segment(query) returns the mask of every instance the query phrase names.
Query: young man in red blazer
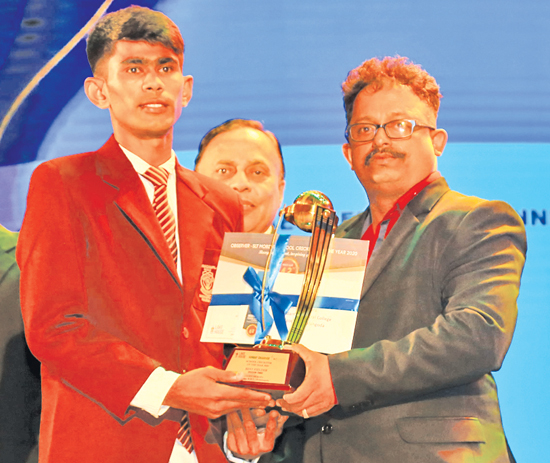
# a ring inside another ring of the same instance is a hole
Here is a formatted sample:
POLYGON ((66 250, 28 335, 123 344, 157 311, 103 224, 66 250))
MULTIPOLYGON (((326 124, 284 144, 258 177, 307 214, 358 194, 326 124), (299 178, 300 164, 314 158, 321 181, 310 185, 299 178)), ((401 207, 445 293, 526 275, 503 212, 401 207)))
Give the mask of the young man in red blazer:
POLYGON ((88 37, 87 53, 94 76, 85 80, 85 92, 94 105, 110 111, 114 134, 99 150, 53 160, 38 166, 31 181, 26 214, 16 255, 21 269, 21 294, 25 328, 30 348, 42 364, 43 411, 39 453, 41 462, 140 462, 227 461, 213 436, 208 420, 243 407, 264 407, 270 403, 269 395, 219 383, 238 382, 239 376, 220 369, 223 358, 222 345, 199 343, 213 277, 224 233, 242 230, 242 212, 236 194, 228 188, 179 166, 172 148, 173 126, 192 96, 193 77, 183 75, 183 41, 176 25, 162 14, 142 7, 131 7, 105 16, 88 37), (193 447, 178 444, 176 436, 187 412, 193 447), (169 203, 170 232, 160 223, 157 200, 169 203), (160 187, 147 174, 152 166, 166 173, 167 183, 160 187), (164 189, 162 200, 157 199, 157 188, 164 189))

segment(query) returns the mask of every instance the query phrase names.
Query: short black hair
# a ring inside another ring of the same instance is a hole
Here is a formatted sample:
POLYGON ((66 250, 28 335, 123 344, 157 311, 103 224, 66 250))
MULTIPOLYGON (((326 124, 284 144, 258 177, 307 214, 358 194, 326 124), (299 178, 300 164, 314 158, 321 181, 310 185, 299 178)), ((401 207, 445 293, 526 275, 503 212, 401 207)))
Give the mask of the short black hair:
POLYGON ((172 50, 180 59, 180 64, 183 64, 184 42, 178 27, 163 13, 139 6, 132 6, 110 13, 101 18, 88 36, 86 52, 91 69, 94 74, 98 63, 103 57, 112 53, 116 42, 121 40, 136 41, 146 41, 150 43, 159 43, 172 50))

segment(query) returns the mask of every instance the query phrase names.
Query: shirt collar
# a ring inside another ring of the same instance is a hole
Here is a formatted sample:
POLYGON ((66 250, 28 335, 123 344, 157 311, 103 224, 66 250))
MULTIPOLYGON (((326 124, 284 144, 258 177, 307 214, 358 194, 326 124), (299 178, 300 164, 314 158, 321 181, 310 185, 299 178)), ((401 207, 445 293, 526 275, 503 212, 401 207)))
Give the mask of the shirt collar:
MULTIPOLYGON (((443 175, 438 171, 434 171, 425 178, 416 184, 399 198, 392 207, 385 215, 381 222, 382 223, 390 219, 397 211, 400 215, 401 212, 415 196, 419 194, 426 186, 438 179, 443 175)), ((370 208, 368 208, 362 230, 362 236, 372 224, 372 218, 370 208)))
POLYGON ((425 178, 419 182, 415 185, 398 199, 395 204, 392 210, 396 209, 402 211, 413 198, 418 194, 429 184, 441 177, 441 173, 438 171, 434 171, 425 178))
MULTIPOLYGON (((131 163, 136 172, 141 175, 145 173, 152 166, 141 158, 124 147, 119 144, 121 149, 131 163)), ((169 159, 159 167, 163 168, 167 170, 169 174, 173 174, 175 172, 176 162, 176 155, 174 150, 171 150, 171 155, 169 159)))

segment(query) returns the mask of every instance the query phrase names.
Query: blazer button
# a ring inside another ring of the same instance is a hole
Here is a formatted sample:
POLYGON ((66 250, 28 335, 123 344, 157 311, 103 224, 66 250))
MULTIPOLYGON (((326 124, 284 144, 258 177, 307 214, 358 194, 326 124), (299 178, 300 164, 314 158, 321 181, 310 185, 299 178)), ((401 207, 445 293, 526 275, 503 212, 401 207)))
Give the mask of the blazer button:
POLYGON ((185 339, 188 339, 189 337, 189 331, 186 326, 185 328, 184 326, 183 331, 183 335, 185 339))
POLYGON ((321 430, 323 434, 327 434, 327 435, 331 433, 333 429, 333 427, 330 423, 322 426, 321 430))

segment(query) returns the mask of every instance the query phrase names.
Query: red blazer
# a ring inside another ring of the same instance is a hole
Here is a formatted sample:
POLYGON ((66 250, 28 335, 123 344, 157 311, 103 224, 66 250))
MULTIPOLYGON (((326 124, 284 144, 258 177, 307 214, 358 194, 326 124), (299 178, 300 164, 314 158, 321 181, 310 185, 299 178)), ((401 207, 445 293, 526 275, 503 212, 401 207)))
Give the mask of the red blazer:
MULTIPOLYGON (((112 136, 99 151, 60 158, 42 164, 34 171, 29 192, 27 210, 17 248, 17 259, 21 269, 21 298, 26 334, 31 350, 42 363, 43 410, 40 437, 40 462, 119 463, 123 461, 167 463, 179 424, 167 419, 155 420, 144 412, 138 413, 129 408, 129 403, 157 365, 178 372, 208 365, 220 366, 223 358, 222 345, 199 342, 208 303, 201 299, 200 279, 204 266, 216 266, 225 232, 242 230, 242 213, 235 193, 214 181, 177 166, 178 219, 183 279, 182 285, 164 237, 141 181, 112 136)), ((226 461, 219 447, 204 440, 209 424, 205 417, 190 415, 196 452, 200 462, 226 461)))

